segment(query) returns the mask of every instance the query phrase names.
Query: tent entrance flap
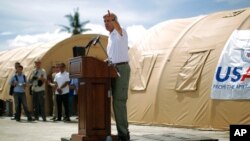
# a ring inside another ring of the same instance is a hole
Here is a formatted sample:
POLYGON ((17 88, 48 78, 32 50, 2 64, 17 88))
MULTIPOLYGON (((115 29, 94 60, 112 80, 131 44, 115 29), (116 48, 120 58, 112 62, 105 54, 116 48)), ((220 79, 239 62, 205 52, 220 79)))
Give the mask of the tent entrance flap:
POLYGON ((2 91, 3 90, 6 79, 7 78, 0 78, 0 91, 2 91))
MULTIPOLYGON (((134 70, 134 75, 132 75, 136 77, 132 78, 130 86, 131 86, 131 90, 139 91, 144 90, 147 88, 148 83, 150 79, 151 74, 155 64, 157 56, 156 54, 144 54, 141 59, 140 59, 138 64, 133 64, 131 65, 136 66, 134 70)), ((135 61, 134 59, 133 63, 135 61)))
POLYGON ((210 50, 205 50, 207 51, 201 51, 195 52, 191 51, 190 54, 191 54, 189 58, 184 64, 181 68, 179 73, 178 74, 176 83, 175 90, 179 92, 194 91, 196 91, 198 86, 198 82, 200 78, 204 65, 210 52, 210 50))

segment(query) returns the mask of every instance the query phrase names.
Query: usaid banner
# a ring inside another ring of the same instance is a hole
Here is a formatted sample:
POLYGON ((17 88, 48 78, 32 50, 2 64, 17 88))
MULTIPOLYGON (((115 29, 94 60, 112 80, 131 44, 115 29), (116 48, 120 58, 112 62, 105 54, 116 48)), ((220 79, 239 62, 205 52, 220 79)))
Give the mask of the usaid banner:
POLYGON ((212 86, 211 97, 213 99, 250 99, 250 30, 238 30, 234 31, 225 45, 221 54, 215 73, 212 86))

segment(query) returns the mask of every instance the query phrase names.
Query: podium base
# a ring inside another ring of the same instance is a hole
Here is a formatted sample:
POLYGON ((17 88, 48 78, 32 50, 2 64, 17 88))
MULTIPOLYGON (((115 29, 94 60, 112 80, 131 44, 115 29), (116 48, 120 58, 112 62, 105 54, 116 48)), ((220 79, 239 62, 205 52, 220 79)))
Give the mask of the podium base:
MULTIPOLYGON (((89 136, 76 134, 72 134, 71 139, 71 141, 106 141, 106 136, 89 136)), ((114 135, 111 135, 112 141, 118 141, 118 136, 114 135)))

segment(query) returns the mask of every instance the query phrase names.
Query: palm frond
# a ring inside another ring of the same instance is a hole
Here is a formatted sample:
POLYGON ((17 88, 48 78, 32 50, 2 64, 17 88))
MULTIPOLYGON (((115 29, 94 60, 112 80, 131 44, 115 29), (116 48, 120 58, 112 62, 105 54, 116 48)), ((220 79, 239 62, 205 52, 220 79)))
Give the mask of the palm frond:
POLYGON ((57 25, 63 28, 60 29, 60 32, 65 32, 65 31, 69 33, 71 33, 71 28, 67 26, 63 25, 57 25))
POLYGON ((90 22, 89 20, 87 21, 81 22, 80 25, 81 27, 84 26, 90 22))
POLYGON ((68 14, 64 16, 64 17, 68 19, 69 23, 69 26, 61 25, 58 26, 62 27, 61 31, 66 31, 70 33, 72 33, 72 35, 81 34, 83 32, 85 32, 90 30, 92 30, 88 28, 84 28, 86 24, 90 22, 89 20, 87 21, 81 22, 80 19, 80 15, 78 7, 77 9, 75 9, 73 14, 68 14))
POLYGON ((88 31, 91 31, 91 29, 87 28, 83 28, 85 29, 80 29, 81 33, 88 31))

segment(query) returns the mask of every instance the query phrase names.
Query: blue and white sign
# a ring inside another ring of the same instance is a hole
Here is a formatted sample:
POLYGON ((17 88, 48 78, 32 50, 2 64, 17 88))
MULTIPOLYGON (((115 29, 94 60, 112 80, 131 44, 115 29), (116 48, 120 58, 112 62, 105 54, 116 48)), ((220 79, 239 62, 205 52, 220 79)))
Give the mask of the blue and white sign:
POLYGON ((250 30, 238 30, 234 31, 225 45, 220 57, 215 73, 212 86, 211 97, 213 99, 250 99, 250 30))

